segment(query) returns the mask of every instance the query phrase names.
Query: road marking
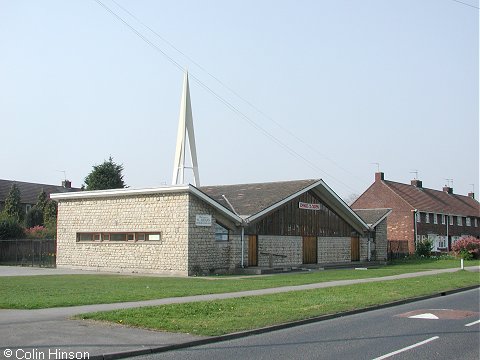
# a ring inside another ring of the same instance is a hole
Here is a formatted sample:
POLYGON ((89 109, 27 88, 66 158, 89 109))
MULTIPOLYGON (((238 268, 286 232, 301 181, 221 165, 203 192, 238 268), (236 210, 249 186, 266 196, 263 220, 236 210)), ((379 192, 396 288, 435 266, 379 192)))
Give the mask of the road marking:
POLYGON ((480 323, 480 320, 476 320, 478 321, 475 321, 465 325, 467 327, 480 323))
POLYGON ((435 315, 431 313, 425 313, 423 314, 416 315, 412 316, 409 316, 409 318, 416 319, 433 319, 437 320, 440 318, 435 315))
POLYGON ((388 358, 392 356, 400 353, 420 346, 430 342, 439 338, 439 336, 435 336, 435 337, 430 338, 423 341, 409 346, 398 350, 373 359, 374 360, 380 360, 388 358))

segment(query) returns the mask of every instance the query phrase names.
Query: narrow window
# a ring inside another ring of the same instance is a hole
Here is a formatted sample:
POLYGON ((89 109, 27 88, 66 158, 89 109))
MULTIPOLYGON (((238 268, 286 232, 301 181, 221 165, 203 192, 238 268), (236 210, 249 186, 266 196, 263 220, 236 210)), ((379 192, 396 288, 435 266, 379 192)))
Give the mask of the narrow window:
POLYGON ((147 237, 148 241, 160 241, 160 234, 158 233, 154 234, 148 234, 147 237))
POLYGON ((228 241, 229 237, 229 230, 225 227, 222 225, 218 223, 216 223, 215 226, 215 240, 218 241, 228 241))
POLYGON ((449 216, 449 225, 452 225, 452 227, 454 223, 453 216, 449 216))
POLYGON ((472 218, 468 217, 466 219, 466 226, 471 226, 471 219, 472 218))
POLYGON ((440 214, 442 215, 440 215, 441 217, 442 225, 445 225, 446 223, 446 219, 447 215, 440 214))
POLYGON ((428 225, 430 222, 430 218, 429 214, 430 215, 429 213, 425 213, 425 221, 428 225))
POLYGON ((416 220, 419 224, 421 221, 421 216, 420 212, 416 212, 416 220))
POLYGON ((463 225, 462 218, 461 216, 457 216, 457 224, 458 226, 462 226, 463 225))
POLYGON ((477 227, 478 227, 478 225, 477 218, 474 218, 474 226, 477 227))
POLYGON ((91 233, 77 233, 77 241, 93 241, 93 234, 91 233))
POLYGON ((126 241, 127 237, 127 234, 123 233, 114 233, 110 234, 110 240, 113 241, 126 241))

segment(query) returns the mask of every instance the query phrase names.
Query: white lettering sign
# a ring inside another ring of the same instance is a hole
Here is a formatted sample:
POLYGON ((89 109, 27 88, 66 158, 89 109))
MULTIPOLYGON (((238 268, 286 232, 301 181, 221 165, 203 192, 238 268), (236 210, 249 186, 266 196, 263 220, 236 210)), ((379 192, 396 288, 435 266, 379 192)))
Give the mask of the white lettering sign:
POLYGON ((299 202, 299 207, 300 209, 313 210, 320 210, 321 207, 320 204, 307 203, 299 202))
POLYGON ((210 215, 205 215, 201 214, 203 215, 196 215, 196 219, 195 224, 197 226, 202 226, 207 227, 212 225, 212 216, 210 215))

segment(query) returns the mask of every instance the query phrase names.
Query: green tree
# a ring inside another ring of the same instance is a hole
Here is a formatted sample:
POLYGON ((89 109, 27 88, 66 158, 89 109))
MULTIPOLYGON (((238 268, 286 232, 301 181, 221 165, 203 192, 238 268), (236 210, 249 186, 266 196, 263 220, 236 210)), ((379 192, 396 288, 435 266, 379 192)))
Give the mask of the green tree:
POLYGON ((5 200, 5 204, 3 212, 5 213, 5 215, 17 221, 23 221, 24 213, 21 204, 21 195, 20 190, 16 184, 14 183, 11 188, 5 200))
POLYGON ((43 212, 43 221, 45 226, 50 229, 56 229, 57 215, 57 203, 52 200, 47 201, 47 202, 43 212))
POLYGON ((123 165, 115 164, 111 156, 108 161, 104 161, 104 163, 99 165, 94 165, 92 170, 89 175, 85 178, 86 190, 101 190, 108 189, 125 188, 126 186, 123 180, 123 165))
POLYGON ((42 211, 43 212, 48 201, 48 196, 44 190, 42 189, 37 198, 37 202, 35 206, 37 209, 42 211))
POLYGON ((27 213, 25 219, 25 228, 31 228, 38 225, 39 226, 43 226, 44 224, 43 216, 43 211, 34 206, 27 213))

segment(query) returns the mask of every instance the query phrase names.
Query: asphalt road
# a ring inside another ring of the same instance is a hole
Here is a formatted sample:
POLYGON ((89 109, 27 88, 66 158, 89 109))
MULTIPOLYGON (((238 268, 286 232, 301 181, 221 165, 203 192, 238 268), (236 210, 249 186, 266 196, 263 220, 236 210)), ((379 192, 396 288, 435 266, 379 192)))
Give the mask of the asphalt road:
POLYGON ((478 360, 480 356, 480 291, 477 289, 446 296, 334 319, 229 341, 134 358, 138 360, 167 359, 291 359, 400 359, 449 359, 478 360))

